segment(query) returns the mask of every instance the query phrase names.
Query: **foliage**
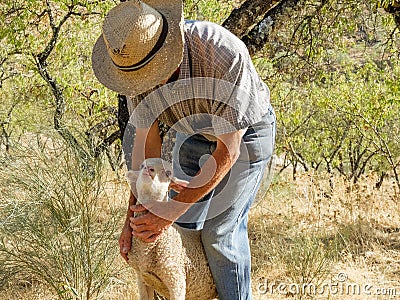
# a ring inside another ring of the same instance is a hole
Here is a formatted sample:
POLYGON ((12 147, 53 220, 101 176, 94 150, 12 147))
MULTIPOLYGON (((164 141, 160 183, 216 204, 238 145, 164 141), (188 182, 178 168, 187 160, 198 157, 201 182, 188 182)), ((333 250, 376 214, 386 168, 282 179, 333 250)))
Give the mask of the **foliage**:
MULTIPOLYGON (((116 243, 121 217, 119 207, 112 203, 112 199, 105 188, 105 175, 104 164, 98 163, 95 169, 82 169, 81 162, 70 149, 57 139, 39 135, 37 141, 21 147, 19 154, 12 160, 3 158, 0 174, 2 178, 0 189, 4 191, 0 197, 1 213, 0 240, 0 264, 2 268, 0 283, 5 284, 11 276, 16 280, 37 280, 46 284, 62 299, 95 299, 110 284, 109 279, 118 271, 113 264, 117 253, 116 243)), ((30 136, 31 140, 35 140, 35 136, 30 136)))
POLYGON ((209 0, 184 0, 184 14, 186 19, 200 20, 204 20, 218 23, 219 24, 228 16, 230 12, 233 8, 234 1, 230 1, 224 0, 225 1, 209 0))
POLYGON ((378 3, 377 4, 381 7, 387 7, 391 5, 393 6, 400 5, 398 0, 380 0, 376 2, 378 3))
MULTIPOLYGON (((269 44, 256 60, 258 68, 271 88, 274 104, 278 112, 281 130, 279 148, 294 166, 301 165, 306 169, 326 167, 329 171, 337 170, 351 179, 355 180, 368 169, 380 172, 384 178, 390 170, 398 173, 398 151, 395 146, 397 140, 389 141, 380 130, 387 132, 391 123, 397 131, 395 109, 398 102, 384 99, 386 91, 392 100, 398 97, 395 77, 397 67, 396 60, 399 44, 391 17, 376 8, 394 4, 386 1, 362 2, 349 0, 344 2, 330 1, 301 1, 297 10, 288 12, 287 16, 279 20, 281 30, 270 36, 269 44), (373 108, 378 109, 376 96, 386 110, 380 113, 379 127, 371 119, 373 108), (373 88, 375 80, 379 83, 379 91, 373 88), (350 95, 354 106, 344 99, 350 95), (361 104, 367 100, 372 102, 365 106, 361 104), (363 112, 356 111, 358 106, 363 112), (385 81, 384 77, 393 78, 385 81)), ((1 49, 2 72, 0 93, 3 99, 1 113, 2 143, 8 151, 21 133, 54 125, 63 138, 86 159, 97 156, 104 150, 112 157, 110 143, 116 139, 115 95, 97 83, 90 69, 90 53, 92 45, 99 34, 101 19, 114 1, 35 1, 26 2, 18 1, 5 1, 1 7, 2 12, 0 36, 5 47, 1 49)), ((185 18, 203 19, 221 23, 238 4, 236 1, 196 1, 186 0, 185 5, 185 18)))
POLYGON ((285 143, 281 145, 291 157, 292 161, 300 163, 307 170, 312 168, 317 170, 324 165, 327 170, 331 172, 335 169, 350 179, 357 180, 367 169, 379 172, 397 171, 400 150, 398 145, 400 136, 399 119, 400 104, 398 96, 396 73, 391 77, 376 68, 375 64, 366 64, 355 73, 350 71, 345 75, 337 72, 331 73, 329 79, 324 79, 324 85, 320 86, 314 82, 309 83, 302 92, 292 92, 281 105, 280 110, 286 112, 280 116, 284 131, 282 137, 285 143), (372 71, 373 77, 368 76, 372 71))
POLYGON ((389 174, 393 176, 399 189, 400 154, 399 143, 400 130, 399 123, 400 98, 398 81, 399 67, 397 58, 400 42, 392 36, 394 24, 386 22, 388 17, 371 4, 350 2, 323 1, 318 6, 308 1, 303 9, 293 14, 286 24, 286 31, 274 36, 264 53, 270 58, 260 57, 255 60, 260 71, 272 90, 273 103, 279 116, 278 153, 283 154, 287 163, 294 166, 294 174, 299 166, 306 170, 326 170, 331 173, 335 171, 356 182, 365 172, 372 171, 381 174, 381 178, 377 185, 389 174))
POLYGON ((4 46, 0 49, 1 75, 0 95, 2 99, 0 116, 3 124, 3 137, 7 138, 4 144, 10 144, 23 133, 35 129, 54 127, 63 137, 68 142, 85 158, 96 157, 103 150, 101 142, 109 136, 112 130, 116 131, 115 102, 114 94, 101 87, 94 77, 91 70, 91 52, 94 41, 100 34, 100 24, 105 13, 113 2, 93 0, 78 1, 64 0, 53 1, 36 0, 32 1, 3 1, 0 7, 1 14, 0 23, 0 38, 4 46))

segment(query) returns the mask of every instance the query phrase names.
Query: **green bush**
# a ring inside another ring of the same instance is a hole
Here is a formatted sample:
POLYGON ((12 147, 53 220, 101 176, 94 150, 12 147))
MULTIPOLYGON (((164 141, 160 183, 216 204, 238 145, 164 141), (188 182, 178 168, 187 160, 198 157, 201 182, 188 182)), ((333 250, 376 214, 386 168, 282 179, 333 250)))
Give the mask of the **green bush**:
MULTIPOLYGON (((13 282, 37 280, 50 288, 62 299, 95 299, 110 283, 110 279, 118 271, 113 261, 118 254, 118 236, 123 216, 113 194, 117 189, 107 190, 106 183, 106 170, 100 160, 89 166, 82 164, 82 160, 60 141, 40 135, 36 144, 33 142, 13 154, 13 159, 3 159, 0 174, 1 178, 0 215, 0 265, 2 269, 0 283, 7 284, 12 277, 13 282)), ((36 140, 32 134, 29 139, 36 140)))

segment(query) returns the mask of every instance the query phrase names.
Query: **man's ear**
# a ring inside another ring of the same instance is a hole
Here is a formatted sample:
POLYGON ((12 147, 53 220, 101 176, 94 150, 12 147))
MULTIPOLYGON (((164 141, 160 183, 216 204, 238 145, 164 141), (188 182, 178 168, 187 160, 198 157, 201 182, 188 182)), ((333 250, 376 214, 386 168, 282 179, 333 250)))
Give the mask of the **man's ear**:
POLYGON ((189 184, 189 182, 184 180, 181 180, 175 177, 173 177, 169 186, 169 188, 173 189, 174 190, 179 193, 180 192, 189 184))
POLYGON ((130 170, 126 173, 126 177, 129 183, 132 184, 136 184, 137 178, 139 177, 140 171, 136 171, 130 170))

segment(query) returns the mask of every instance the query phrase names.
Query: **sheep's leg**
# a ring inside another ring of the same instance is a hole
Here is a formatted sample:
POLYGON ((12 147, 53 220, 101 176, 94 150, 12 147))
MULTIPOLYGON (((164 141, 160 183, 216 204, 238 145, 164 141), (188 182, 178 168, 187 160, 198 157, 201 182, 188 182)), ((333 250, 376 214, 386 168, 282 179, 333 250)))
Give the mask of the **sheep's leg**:
POLYGON ((144 283, 144 281, 139 278, 137 282, 138 285, 139 295, 140 300, 153 300, 154 293, 154 289, 152 287, 148 286, 144 283))
POLYGON ((170 290, 170 296, 171 294, 170 300, 185 300, 185 294, 186 292, 185 291, 181 292, 183 291, 178 291, 170 290))
POLYGON ((170 300, 185 300, 186 290, 186 284, 184 284, 180 283, 182 284, 176 284, 175 286, 171 286, 168 288, 170 296, 170 300))
MULTIPOLYGON (((186 292, 186 278, 184 272, 182 272, 183 267, 182 269, 176 268, 172 268, 164 270, 163 271, 160 275, 160 279, 167 289, 168 290, 169 298, 167 299, 174 300, 185 300, 186 292)), ((165 260, 164 263, 166 263, 165 260)))

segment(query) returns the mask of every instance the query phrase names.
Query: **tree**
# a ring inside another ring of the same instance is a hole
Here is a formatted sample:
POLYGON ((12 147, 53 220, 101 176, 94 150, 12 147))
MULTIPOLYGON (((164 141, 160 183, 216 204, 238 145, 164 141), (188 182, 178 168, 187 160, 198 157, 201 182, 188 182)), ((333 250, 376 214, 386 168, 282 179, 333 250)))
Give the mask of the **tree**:
MULTIPOLYGON (((81 36, 80 31, 87 31, 91 29, 90 19, 102 17, 110 5, 102 1, 43 1, 36 1, 4 1, 0 7, 2 14, 1 23, 1 38, 5 46, 0 53, 2 74, 1 79, 2 92, 7 96, 16 84, 19 91, 19 98, 23 95, 26 99, 19 101, 10 101, 10 108, 5 120, 9 117, 16 106, 38 105, 39 107, 44 103, 36 102, 43 99, 45 106, 51 105, 53 112, 53 127, 62 137, 79 155, 83 160, 85 164, 98 157, 105 151, 109 152, 109 147, 119 138, 119 131, 117 127, 116 110, 99 99, 99 95, 96 88, 92 88, 94 80, 86 81, 90 67, 90 48, 79 49, 81 36), (74 133, 72 128, 68 124, 73 115, 66 115, 67 105, 77 114, 90 121, 85 124, 81 124, 84 134, 79 129, 74 133), (71 99, 82 99, 79 104, 74 105, 71 99), (29 95, 29 89, 41 95, 29 95)), ((10 126, 9 122, 2 121, 3 136, 8 144, 9 136, 6 131, 5 125, 10 126)), ((34 108, 35 113, 41 113, 34 108)))
MULTIPOLYGON (((278 93, 288 93, 275 97, 275 104, 278 111, 281 131, 279 135, 278 151, 284 154, 290 164, 294 165, 294 173, 300 164, 305 170, 314 169, 324 169, 331 173, 336 171, 355 182, 369 169, 386 174, 391 170, 398 177, 398 162, 399 150, 394 148, 392 143, 382 141, 384 128, 365 124, 376 107, 367 106, 355 116, 354 107, 364 108, 364 101, 373 102, 374 97, 380 97, 373 93, 373 87, 368 82, 382 79, 382 72, 392 72, 393 59, 398 55, 399 41, 395 39, 395 33, 399 31, 398 20, 398 2, 392 1, 361 2, 349 0, 340 2, 327 0, 320 1, 270 0, 244 1, 225 16, 221 24, 242 39, 258 64, 260 72, 268 83, 274 85, 278 93), (373 57, 373 62, 348 57, 352 47, 361 47, 365 50, 359 50, 373 57), (352 90, 334 90, 335 83, 344 73, 346 78, 340 81, 343 88, 351 86, 352 90), (347 93, 351 93, 357 90, 356 98, 342 98, 347 93), (370 94, 362 93, 367 84, 370 89, 370 94), (381 53, 372 53, 374 47, 379 48, 381 53), (375 132, 362 130, 364 128, 375 128, 375 132), (387 16, 380 7, 391 13, 391 17, 387 16), (390 26, 390 17, 395 23, 390 26), (388 149, 395 150, 395 155, 388 149), (327 91, 333 95, 326 95, 327 91)), ((200 2, 185 1, 186 9, 197 17, 194 7, 199 8, 200 2)), ((382 113, 380 120, 386 120, 392 124, 397 117, 382 113)), ((216 11, 215 7, 231 4, 228 0, 219 5, 209 0, 210 10, 216 11)), ((388 112, 391 104, 381 104, 388 112)), ((120 96, 120 103, 124 103, 124 98, 120 96)), ((391 87, 382 85, 383 90, 391 87)))
MULTIPOLYGON (((354 139, 370 145, 382 143, 383 127, 361 138, 362 130, 357 129, 346 120, 354 118, 344 113, 341 121, 334 114, 333 106, 327 111, 322 109, 335 100, 324 97, 325 101, 308 101, 317 95, 324 96, 331 91, 335 80, 342 75, 357 81, 367 80, 372 82, 384 80, 380 72, 385 72, 391 79, 396 73, 399 42, 397 35, 399 28, 399 2, 392 0, 359 1, 307 0, 252 0, 245 1, 185 0, 185 17, 211 20, 221 24, 233 32, 245 42, 262 76, 277 96, 273 101, 279 115, 278 151, 287 157, 289 163, 309 168, 325 168, 330 171, 347 172, 349 178, 360 176, 369 169, 376 169, 376 165, 383 165, 379 173, 398 172, 398 151, 387 138, 382 146, 364 151, 355 147, 354 139), (333 125, 319 125, 323 118, 337 121, 345 129, 342 134, 334 131, 333 125), (364 69, 367 64, 371 65, 368 76, 355 78, 352 74, 364 69), (315 136, 312 143, 303 143, 307 134, 315 136), (387 164, 380 164, 375 160, 379 157, 386 158, 387 164), (346 152, 353 154, 344 161, 346 152), (354 135, 345 131, 354 128, 354 135), (365 158, 361 164, 360 155, 365 158), (352 162, 360 162, 351 167, 352 162)), ((32 123, 49 122, 49 108, 52 112, 52 127, 86 160, 95 159, 105 153, 115 160, 112 150, 115 146, 119 152, 119 141, 123 136, 129 115, 127 111, 126 99, 121 95, 117 98, 114 94, 101 86, 94 78, 90 70, 90 53, 94 40, 98 37, 104 13, 115 5, 115 1, 85 0, 54 0, 10 1, 1 3, 0 33, 3 46, 0 50, 0 92, 3 99, 0 121, 3 147, 10 151, 13 139, 24 130, 32 130, 32 123), (26 121, 33 116, 38 119, 34 122, 26 121), (34 114, 27 113, 31 109, 35 110, 34 114)), ((388 81, 381 85, 393 98, 398 94, 396 84, 388 81)), ((386 115, 389 124, 396 124, 394 115, 386 115)), ((366 115, 362 115, 359 122, 369 120, 366 115)))

